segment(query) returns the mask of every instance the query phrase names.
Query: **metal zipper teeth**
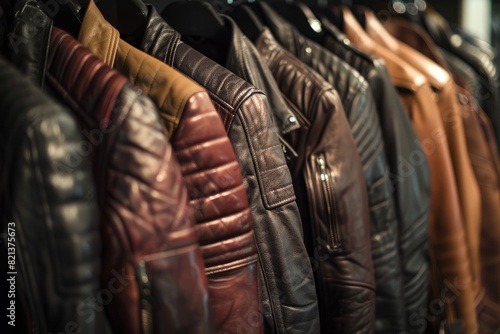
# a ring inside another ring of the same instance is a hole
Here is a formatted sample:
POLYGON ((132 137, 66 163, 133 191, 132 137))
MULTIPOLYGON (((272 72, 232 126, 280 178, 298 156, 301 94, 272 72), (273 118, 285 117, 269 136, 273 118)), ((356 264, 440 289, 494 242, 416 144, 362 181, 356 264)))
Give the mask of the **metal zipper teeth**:
POLYGON ((335 218, 333 186, 332 187, 330 176, 327 169, 325 159, 322 154, 317 157, 316 161, 319 166, 320 170, 320 178, 322 186, 324 197, 324 201, 326 205, 327 213, 327 220, 329 225, 329 229, 331 241, 327 246, 330 251, 337 251, 341 248, 341 243, 336 219, 335 218))
POLYGON ((151 292, 151 285, 147 271, 147 269, 144 261, 140 261, 137 270, 137 275, 139 286, 139 290, 141 298, 141 310, 142 332, 144 334, 153 334, 152 327, 153 323, 152 315, 151 292))

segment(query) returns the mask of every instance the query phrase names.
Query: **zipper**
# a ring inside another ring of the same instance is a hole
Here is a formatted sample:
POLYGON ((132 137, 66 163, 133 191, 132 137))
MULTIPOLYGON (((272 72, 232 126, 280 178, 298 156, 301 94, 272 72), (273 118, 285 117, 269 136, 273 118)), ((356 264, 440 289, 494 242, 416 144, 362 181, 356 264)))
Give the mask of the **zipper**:
POLYGON ((146 266, 144 261, 140 261, 137 270, 137 275, 139 286, 141 309, 142 334, 153 334, 152 328, 153 324, 152 314, 151 291, 151 283, 148 275, 146 266))
POLYGON ((331 177, 328 168, 327 169, 325 158, 323 154, 321 154, 316 157, 316 162, 319 167, 320 171, 320 179, 324 202, 326 210, 326 220, 328 223, 328 227, 330 235, 330 242, 326 245, 327 249, 331 252, 339 251, 341 248, 341 243, 340 236, 337 223, 335 207, 335 200, 333 187, 331 177))

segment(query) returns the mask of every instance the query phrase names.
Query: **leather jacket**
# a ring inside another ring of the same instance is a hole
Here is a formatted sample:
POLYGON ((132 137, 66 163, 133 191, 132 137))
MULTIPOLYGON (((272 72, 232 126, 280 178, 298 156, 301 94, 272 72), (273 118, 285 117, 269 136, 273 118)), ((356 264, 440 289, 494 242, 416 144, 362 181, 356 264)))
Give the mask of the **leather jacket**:
POLYGON ((431 59, 392 36, 370 10, 360 7, 359 12, 365 22, 367 32, 377 42, 385 46, 408 62, 412 62, 414 67, 426 76, 436 95, 437 104, 442 118, 454 170, 466 236, 472 276, 475 298, 479 292, 480 276, 480 261, 479 254, 481 219, 481 201, 479 187, 473 171, 467 147, 461 112, 458 104, 456 86, 450 74, 431 59))
POLYGON ((49 48, 47 68, 47 81, 58 96, 68 104, 78 118, 92 148, 91 157, 94 163, 94 179, 99 188, 97 197, 101 212, 101 227, 104 243, 101 282, 112 294, 106 310, 115 333, 212 333, 208 300, 207 281, 198 242, 198 235, 180 169, 167 138, 154 104, 139 89, 134 87, 121 75, 107 66, 69 35, 54 27, 49 48), (110 285, 117 272, 123 276, 122 286, 110 285))
MULTIPOLYGON (((249 205, 238 163, 224 126, 207 93, 203 88, 171 67, 118 39, 118 31, 106 22, 92 2, 88 7, 80 32, 80 40, 96 54, 104 58, 108 63, 128 77, 130 81, 149 94, 159 107, 160 114, 172 140, 172 144, 188 188, 190 203, 193 208, 200 238, 200 246, 205 264, 205 271, 208 277, 211 310, 216 332, 222 333, 237 331, 241 317, 248 318, 260 314, 260 304, 256 270, 258 261, 249 205)), ((251 330, 255 333, 261 332, 262 327, 257 318, 251 330)))
POLYGON ((460 105, 462 109, 463 121, 468 148, 471 153, 472 164, 481 192, 481 207, 482 213, 480 242, 481 278, 476 304, 476 309, 480 334, 494 334, 500 330, 500 304, 499 300, 500 286, 500 245, 498 241, 500 237, 500 227, 498 223, 498 217, 500 217, 500 163, 494 135, 490 120, 477 104, 470 92, 462 88, 458 92, 460 105))
MULTIPOLYGON (((478 183, 481 196, 481 221, 480 250, 481 280, 477 296, 486 300, 476 300, 479 325, 482 333, 494 333, 500 327, 500 312, 496 312, 500 305, 500 251, 499 244, 494 240, 499 240, 500 236, 497 220, 500 215, 500 164, 490 120, 477 104, 469 89, 467 84, 471 80, 462 78, 463 74, 468 72, 466 68, 468 65, 456 60, 453 62, 460 65, 457 66, 466 70, 458 71, 454 76, 458 85, 457 94, 468 149, 474 173, 478 183)), ((393 18, 386 27, 394 36, 402 39, 410 45, 424 54, 444 68, 448 67, 446 60, 450 59, 448 54, 445 58, 432 40, 422 28, 405 20, 393 18)), ((448 66, 452 69, 457 68, 454 66, 448 66)))
POLYGON ((355 146, 339 96, 333 88, 316 73, 281 47, 266 28, 254 44, 268 65, 289 105, 295 111, 301 125, 300 133, 291 133, 287 139, 304 160, 303 165, 296 165, 292 172, 300 203, 305 203, 301 210, 309 253, 314 255, 322 333, 334 332, 339 333, 372 332, 374 327, 375 305, 375 285, 370 243, 370 227, 366 186, 360 159, 355 146))
MULTIPOLYGON (((348 8, 342 6, 337 12, 340 16, 341 29, 355 46, 366 52, 379 56, 385 61, 392 80, 398 91, 401 99, 408 112, 428 160, 431 178, 431 209, 429 219, 429 230, 431 273, 431 296, 439 301, 441 292, 450 290, 450 287, 456 287, 453 299, 448 299, 443 308, 437 311, 431 311, 430 303, 423 311, 410 315, 410 330, 420 332, 430 323, 433 331, 438 331, 440 326, 449 331, 452 326, 461 326, 465 333, 477 333, 477 327, 474 308, 474 298, 468 253, 454 172, 448 147, 443 122, 437 105, 433 99, 433 92, 426 78, 409 64, 393 53, 373 41, 365 32, 348 8), (448 321, 440 323, 442 317, 448 321)), ((414 161, 418 164, 419 158, 414 161)))
POLYGON ((324 48, 303 36, 290 24, 283 19, 265 3, 259 2, 261 17, 265 18, 264 22, 272 32, 278 42, 300 60, 317 72, 329 83, 334 87, 339 94, 361 159, 368 192, 371 232, 371 241, 377 293, 376 314, 376 332, 384 333, 405 331, 401 268, 398 243, 398 225, 392 191, 381 132, 373 98, 366 82, 356 70, 324 48))
MULTIPOLYGON (((88 159, 80 159, 79 151, 82 138, 75 120, 68 110, 50 98, 5 60, 0 57, 0 107, 2 111, 0 117, 0 158, 2 162, 0 169, 0 202, 2 222, 2 253, 6 253, 5 260, 13 261, 12 253, 16 254, 14 267, 8 267, 8 272, 14 272, 16 317, 14 322, 19 333, 57 333, 66 331, 67 323, 85 333, 108 333, 108 324, 104 312, 93 312, 87 301, 99 295, 101 260, 101 239, 99 231, 98 213, 91 167, 88 159)), ((8 309, 6 321, 12 320, 8 309)), ((5 278, 13 279, 10 274, 5 278)))
MULTIPOLYGON (((182 42, 180 34, 173 30, 158 14, 150 5, 149 10, 149 21, 143 39, 141 49, 182 72, 207 89, 228 133, 240 165, 248 198, 250 202, 260 263, 258 273, 265 333, 317 333, 319 329, 319 319, 314 280, 310 263, 303 240, 302 227, 291 176, 288 170, 282 148, 272 121, 266 97, 256 88, 182 42)), ((277 125, 281 128, 297 128, 296 120, 286 117, 277 119, 277 125)), ((252 330, 252 319, 241 319, 240 328, 252 330)))
POLYGON ((417 165, 412 164, 415 154, 423 156, 423 151, 414 129, 393 85, 385 64, 380 58, 368 55, 351 46, 350 40, 325 18, 322 22, 324 33, 322 40, 322 45, 353 66, 365 77, 373 94, 382 130, 392 185, 394 190, 399 224, 399 250, 402 269, 403 285, 403 293, 407 323, 413 313, 426 306, 426 296, 429 284, 428 275, 428 218, 430 207, 430 177, 427 163, 417 165), (406 172, 409 165, 413 167, 411 174, 406 172))

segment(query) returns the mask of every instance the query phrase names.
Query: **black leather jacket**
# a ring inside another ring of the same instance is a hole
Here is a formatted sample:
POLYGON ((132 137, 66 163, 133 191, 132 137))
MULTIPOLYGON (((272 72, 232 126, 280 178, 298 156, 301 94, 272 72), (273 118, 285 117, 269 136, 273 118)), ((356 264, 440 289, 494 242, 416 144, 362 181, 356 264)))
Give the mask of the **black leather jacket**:
POLYGON ((411 174, 406 171, 416 153, 423 158, 424 154, 414 129, 392 83, 384 62, 380 59, 366 54, 352 47, 347 37, 328 21, 324 19, 322 26, 325 33, 321 42, 323 46, 356 68, 367 81, 373 94, 381 126, 384 145, 386 149, 391 181, 393 187, 399 225, 399 249, 403 281, 403 295, 405 306, 407 323, 413 313, 426 306, 427 292, 429 288, 428 233, 428 218, 430 207, 430 178, 428 164, 413 164, 411 174))
MULTIPOLYGON (((221 66, 204 56, 181 41, 181 36, 170 27, 153 8, 149 7, 149 20, 143 40, 141 49, 179 70, 193 79, 207 89, 228 133, 239 162, 251 208, 260 263, 259 274, 259 284, 264 316, 264 325, 267 333, 316 333, 319 326, 319 319, 313 275, 303 240, 301 222, 291 178, 275 128, 272 122, 265 95, 254 87, 221 66)), ((242 319, 242 329, 252 329, 252 319, 242 319)), ((294 125, 294 119, 281 119, 284 124, 294 125)))
POLYGON ((3 240, 11 253, 15 243, 15 267, 8 271, 17 271, 15 284, 16 296, 16 328, 26 333, 57 333, 66 331, 68 324, 84 333, 107 333, 108 326, 104 312, 94 312, 88 301, 96 298, 100 289, 101 241, 95 190, 90 162, 80 156, 82 137, 75 120, 69 112, 51 99, 0 57, 0 106, 1 110, 0 133, 1 170, 0 197, 1 217, 8 219, 2 221, 2 232, 12 237, 12 231, 16 231, 14 240, 3 240), (15 226, 7 224, 14 221, 15 226))
POLYGON ((373 97, 366 81, 357 71, 329 51, 300 34, 295 27, 283 19, 265 3, 258 2, 260 16, 281 45, 310 67, 316 71, 337 90, 341 98, 363 166, 368 192, 372 238, 372 248, 377 290, 377 324, 376 328, 377 332, 386 333, 392 331, 401 331, 405 329, 404 318, 404 306, 402 288, 401 263, 399 258, 398 235, 398 224, 391 184, 388 171, 383 140, 373 97))

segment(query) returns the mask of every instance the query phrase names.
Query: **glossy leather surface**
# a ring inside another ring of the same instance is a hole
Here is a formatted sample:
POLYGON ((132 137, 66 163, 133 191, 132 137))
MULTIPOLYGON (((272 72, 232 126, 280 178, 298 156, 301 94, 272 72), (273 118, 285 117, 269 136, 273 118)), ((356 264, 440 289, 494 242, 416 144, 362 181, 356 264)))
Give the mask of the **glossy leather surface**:
POLYGON ((478 184, 474 174, 467 147, 462 118, 462 114, 458 104, 456 87, 450 74, 431 59, 390 35, 372 11, 361 7, 360 11, 366 21, 366 30, 374 40, 383 45, 398 55, 407 62, 412 62, 417 70, 424 74, 430 83, 436 95, 437 104, 442 118, 455 175, 460 204, 468 245, 468 250, 475 297, 479 293, 480 277, 480 260, 479 256, 481 221, 481 199, 478 184))
POLYGON ((333 86, 340 96, 362 164, 368 193, 371 230, 373 263, 375 270, 377 297, 376 331, 383 333, 390 331, 401 331, 405 330, 401 268, 398 243, 398 223, 396 217, 395 207, 378 117, 374 101, 365 79, 348 64, 321 46, 303 36, 290 24, 283 19, 265 3, 259 3, 266 19, 265 21, 279 43, 300 60, 320 74, 323 79, 333 86))
POLYGON ((294 185, 298 190, 299 202, 308 204, 309 212, 302 210, 304 229, 310 231, 308 243, 310 254, 314 256, 322 332, 353 333, 359 331, 372 331, 374 326, 375 306, 375 285, 369 238, 370 230, 367 195, 361 163, 338 95, 333 88, 316 73, 279 46, 267 28, 257 40, 255 45, 269 66, 283 94, 302 121, 300 133, 290 135, 289 141, 299 154, 305 157, 304 164, 295 166, 294 175, 294 185))
POLYGON ((260 304, 257 281, 257 253, 249 206, 238 163, 222 122, 205 90, 197 84, 169 66, 122 41, 106 40, 96 43, 95 34, 114 30, 99 14, 94 7, 90 7, 83 22, 80 37, 96 54, 113 60, 114 68, 125 74, 131 82, 142 88, 157 104, 164 123, 168 129, 172 129, 172 144, 188 189, 190 202, 193 207, 200 237, 200 243, 209 281, 210 303, 216 332, 223 333, 236 331, 242 318, 257 318, 254 330, 259 331, 260 304), (114 55, 110 50, 117 50, 114 55))
POLYGON ((101 211, 101 228, 103 239, 103 264, 100 283, 112 292, 106 311, 115 333, 212 333, 208 300, 207 281, 198 242, 198 235, 179 166, 167 138, 156 109, 147 96, 127 82, 125 77, 108 67, 69 35, 54 27, 49 50, 47 79, 52 87, 81 120, 82 131, 89 134, 89 144, 93 148, 94 176, 98 189, 97 196, 101 211))
POLYGON ((494 332, 499 327, 494 323, 500 321, 500 312, 494 312, 499 304, 499 274, 500 262, 498 243, 493 242, 500 237, 497 219, 500 215, 499 197, 500 193, 499 160, 496 148, 491 122, 475 101, 468 84, 477 79, 469 77, 474 75, 472 70, 467 70, 468 65, 448 53, 445 57, 442 52, 422 28, 405 20, 394 18, 386 26, 391 33, 405 41, 411 46, 417 49, 444 68, 450 68, 457 84, 457 94, 468 150, 474 173, 478 183, 481 196, 481 209, 480 250, 480 260, 481 280, 478 284, 476 300, 479 325, 481 333, 494 332))
POLYGON ((373 94, 381 126, 390 174, 391 182, 394 190, 399 224, 399 250, 402 268, 403 286, 403 294, 407 320, 418 308, 426 306, 426 298, 422 298, 422 291, 427 291, 429 286, 428 273, 429 269, 428 248, 428 218, 430 207, 430 177, 427 163, 413 164, 416 155, 423 156, 423 150, 413 127, 392 83, 384 61, 379 58, 364 53, 352 46, 350 40, 329 21, 323 19, 322 24, 325 35, 322 41, 322 45, 353 66, 366 78, 373 94), (409 173, 408 166, 412 167, 409 173))
POLYGON ((257 279, 258 260, 250 210, 238 162, 221 120, 206 92, 195 93, 187 102, 179 126, 172 139, 172 143, 188 188, 190 202, 193 208, 200 236, 200 245, 204 260, 209 284, 210 302, 216 333, 231 333, 237 331, 242 319, 257 318, 254 333, 260 333, 262 325, 257 322, 260 318, 260 303, 257 279))
POLYGON ((26 326, 25 333, 36 333, 63 332, 68 324, 84 332, 107 333, 107 321, 103 313, 94 313, 91 319, 86 312, 91 310, 86 303, 89 298, 94 298, 99 290, 101 259, 101 237, 99 233, 98 213, 91 167, 89 159, 80 159, 79 151, 82 138, 75 120, 68 111, 37 88, 34 84, 1 58, 0 63, 0 107, 2 111, 0 124, 2 161, 1 172, 1 216, 9 219, 2 222, 2 231, 6 237, 2 246, 7 247, 7 234, 15 230, 16 280, 16 329, 26 326), (23 304, 26 305, 26 318, 21 317, 23 304), (15 222, 15 226, 7 225, 10 221, 15 222))
MULTIPOLYGON (((464 229, 454 172, 448 147, 443 122, 437 105, 433 98, 433 92, 426 78, 409 64, 393 53, 376 43, 366 33, 348 8, 342 6, 341 11, 343 19, 343 30, 354 45, 366 52, 377 55, 385 61, 393 83, 397 88, 401 99, 408 112, 428 160, 431 177, 431 209, 429 218, 429 231, 431 270, 431 291, 433 298, 439 298, 440 294, 448 285, 460 288, 459 293, 455 293, 456 298, 445 304, 445 314, 438 312, 431 312, 429 303, 423 312, 413 312, 410 319, 410 331, 420 332, 426 328, 428 322, 434 327, 439 327, 440 317, 446 317, 448 321, 444 325, 448 330, 452 326, 460 326, 467 333, 477 333, 477 327, 474 309, 474 295, 472 289, 472 282, 464 229)), ((432 328, 435 332, 440 328, 432 328)))
POLYGON ((24 4, 20 10, 16 13, 9 33, 8 44, 9 49, 8 53, 10 61, 15 65, 33 81, 37 86, 42 87, 44 82, 45 67, 47 52, 47 46, 49 42, 52 25, 52 21, 49 16, 43 12, 36 1, 28 0, 24 4))
MULTIPOLYGON (((181 36, 170 27, 150 6, 149 21, 143 40, 141 49, 186 74, 207 90, 225 126, 239 162, 251 209, 260 263, 258 273, 265 333, 317 333, 319 329, 319 320, 316 296, 312 271, 302 237, 302 227, 291 179, 276 131, 272 121, 266 98, 260 91, 237 76, 182 42, 181 36)), ((257 321, 250 319, 243 319, 240 323, 242 330, 252 331, 257 321)), ((288 125, 289 119, 280 119, 278 124, 288 125)))

